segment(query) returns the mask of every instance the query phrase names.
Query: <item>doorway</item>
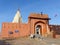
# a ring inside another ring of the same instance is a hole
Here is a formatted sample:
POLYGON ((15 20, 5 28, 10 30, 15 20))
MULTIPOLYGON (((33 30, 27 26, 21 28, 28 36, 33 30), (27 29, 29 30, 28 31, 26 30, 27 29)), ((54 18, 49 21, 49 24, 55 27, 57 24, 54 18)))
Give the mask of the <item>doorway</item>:
POLYGON ((42 32, 40 24, 39 26, 38 24, 35 28, 35 34, 40 35, 42 35, 42 32))

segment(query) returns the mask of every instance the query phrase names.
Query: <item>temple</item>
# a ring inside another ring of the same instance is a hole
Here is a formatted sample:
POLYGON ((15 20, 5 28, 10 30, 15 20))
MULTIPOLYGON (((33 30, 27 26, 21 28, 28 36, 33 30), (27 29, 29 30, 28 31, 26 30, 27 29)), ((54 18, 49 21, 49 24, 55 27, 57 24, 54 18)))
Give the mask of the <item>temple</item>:
POLYGON ((59 33, 60 29, 60 24, 59 26, 57 25, 50 25, 49 22, 50 19, 47 14, 41 14, 43 13, 39 14, 35 13, 31 13, 28 18, 28 23, 22 23, 22 19, 21 15, 20 10, 17 10, 16 14, 12 22, 8 23, 9 22, 3 22, 2 25, 2 36, 1 34, 2 38, 13 38, 24 37, 32 35, 30 34, 35 35, 41 35, 43 37, 49 37, 49 36, 53 38, 57 38, 60 37, 60 31, 59 33), (56 29, 55 30, 55 28, 56 28, 56 29))

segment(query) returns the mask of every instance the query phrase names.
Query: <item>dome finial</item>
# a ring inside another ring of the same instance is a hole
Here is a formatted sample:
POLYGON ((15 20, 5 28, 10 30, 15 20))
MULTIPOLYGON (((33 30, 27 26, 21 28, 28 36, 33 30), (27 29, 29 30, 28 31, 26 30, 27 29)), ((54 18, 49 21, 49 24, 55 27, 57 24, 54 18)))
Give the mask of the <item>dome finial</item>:
POLYGON ((43 15, 43 12, 41 12, 41 15, 43 15))
POLYGON ((20 8, 18 8, 18 11, 20 11, 20 8))

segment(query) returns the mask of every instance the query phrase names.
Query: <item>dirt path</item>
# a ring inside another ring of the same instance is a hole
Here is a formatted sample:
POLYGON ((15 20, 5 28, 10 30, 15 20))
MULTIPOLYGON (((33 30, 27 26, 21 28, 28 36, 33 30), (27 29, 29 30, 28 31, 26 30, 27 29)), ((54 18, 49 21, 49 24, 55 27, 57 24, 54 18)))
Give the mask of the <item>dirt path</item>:
POLYGON ((9 40, 4 41, 6 42, 6 45, 60 45, 60 39, 57 39, 45 38, 43 40, 35 38, 36 39, 26 38, 19 38, 21 39, 9 40))

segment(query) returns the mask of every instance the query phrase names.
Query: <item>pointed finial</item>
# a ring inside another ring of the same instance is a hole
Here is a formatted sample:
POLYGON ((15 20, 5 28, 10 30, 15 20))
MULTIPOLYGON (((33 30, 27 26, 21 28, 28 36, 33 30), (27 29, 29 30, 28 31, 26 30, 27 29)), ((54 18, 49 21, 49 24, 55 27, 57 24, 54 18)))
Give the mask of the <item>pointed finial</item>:
POLYGON ((41 12, 41 15, 43 15, 43 12, 41 12))
POLYGON ((18 11, 20 11, 20 8, 18 8, 18 11))

